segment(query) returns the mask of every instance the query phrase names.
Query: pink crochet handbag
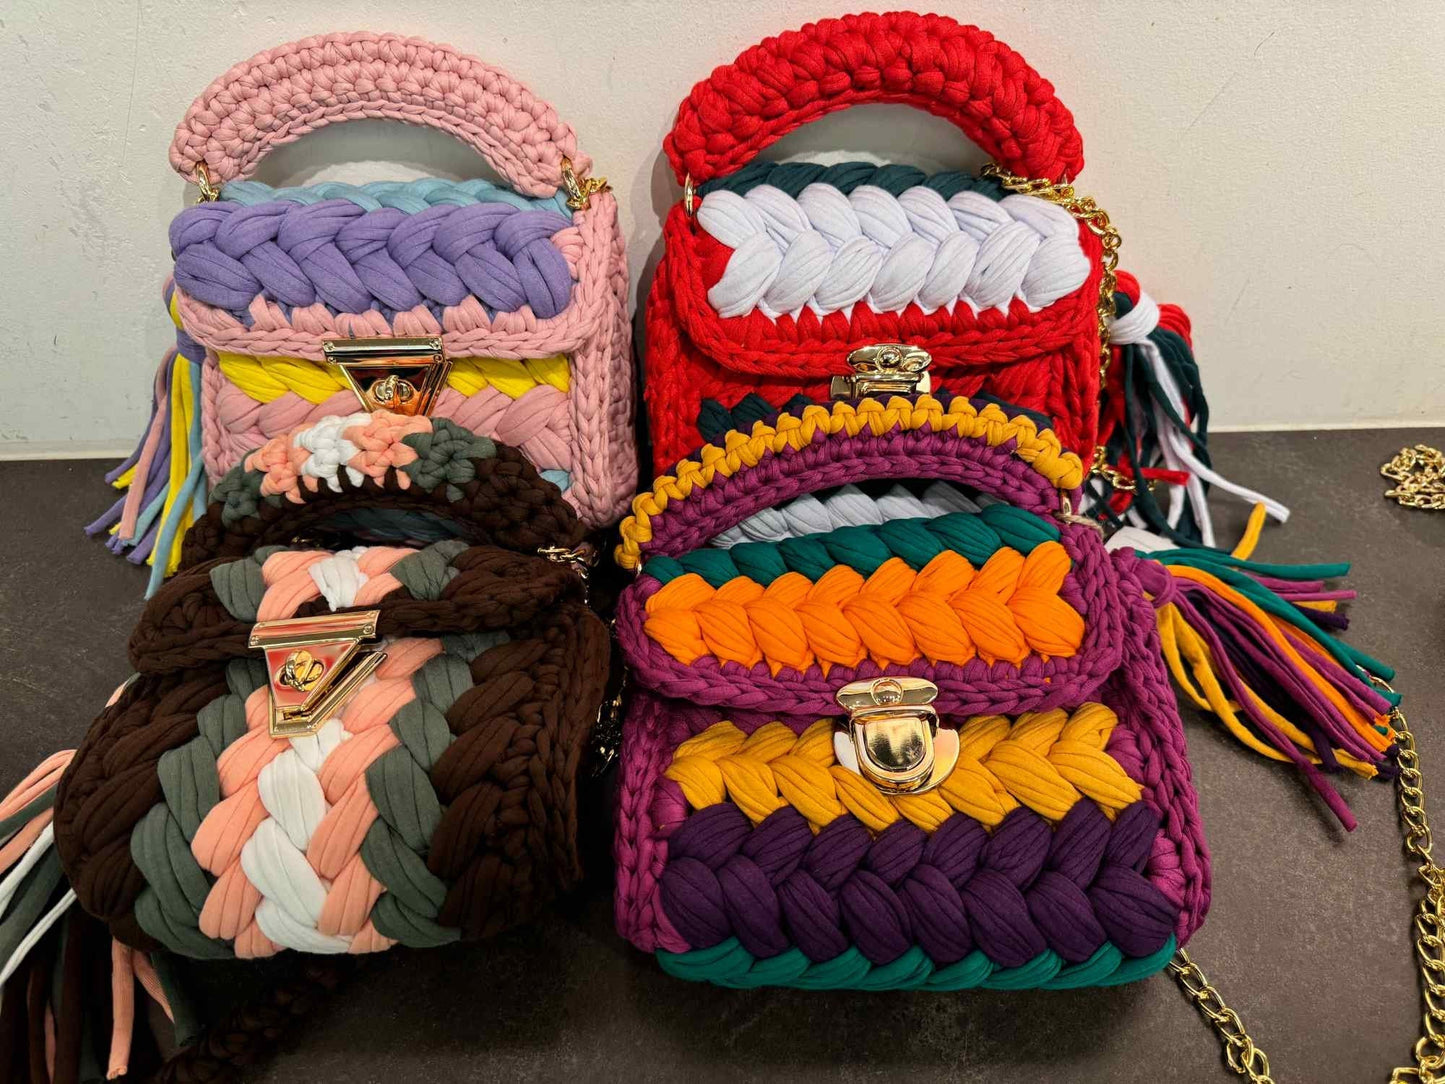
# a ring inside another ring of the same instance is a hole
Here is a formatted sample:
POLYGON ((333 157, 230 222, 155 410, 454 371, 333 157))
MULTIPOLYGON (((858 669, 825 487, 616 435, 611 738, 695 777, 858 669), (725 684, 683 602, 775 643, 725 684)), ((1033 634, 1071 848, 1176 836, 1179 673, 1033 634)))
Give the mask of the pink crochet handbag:
POLYGON ((614 198, 553 109, 503 72, 446 46, 390 34, 350 33, 313 37, 260 53, 221 76, 190 106, 169 150, 172 168, 201 187, 201 202, 179 214, 169 229, 175 272, 164 293, 179 336, 158 372, 152 421, 136 453, 110 476, 128 494, 90 529, 110 532, 113 548, 156 566, 152 587, 175 565, 181 535, 203 505, 206 488, 267 439, 323 417, 382 407, 404 413, 431 413, 521 449, 592 528, 618 520, 636 483, 627 269, 614 198), (270 150, 326 125, 361 118, 382 118, 439 128, 475 148, 505 182, 426 180, 355 185, 330 183, 279 189, 246 179, 270 150))

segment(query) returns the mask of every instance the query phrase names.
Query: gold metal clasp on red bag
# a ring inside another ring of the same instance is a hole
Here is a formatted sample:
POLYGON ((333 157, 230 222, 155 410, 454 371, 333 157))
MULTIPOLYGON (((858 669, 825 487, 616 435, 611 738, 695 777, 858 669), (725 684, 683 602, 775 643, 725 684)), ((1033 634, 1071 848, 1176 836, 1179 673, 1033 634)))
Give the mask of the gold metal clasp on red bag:
POLYGON ((365 646, 376 637, 380 610, 370 610, 257 622, 250 634, 249 647, 264 651, 270 694, 269 733, 274 738, 310 735, 335 714, 386 658, 385 652, 365 646))
POLYGON ((853 399, 881 393, 906 394, 931 392, 931 379, 928 369, 932 359, 928 351, 903 343, 879 343, 852 351, 846 359, 852 373, 833 377, 830 384, 831 399, 853 399))
POLYGON ((848 715, 834 735, 835 756, 840 764, 862 776, 885 794, 908 794, 926 792, 943 782, 955 768, 959 753, 958 731, 940 727, 938 714, 932 705, 938 694, 937 686, 925 679, 910 677, 889 677, 852 682, 834 694, 848 715))
POLYGON ((450 363, 446 357, 440 336, 409 338, 325 339, 322 343, 325 362, 337 367, 365 410, 372 412, 382 410, 407 416, 429 414, 436 398, 445 385, 450 363))

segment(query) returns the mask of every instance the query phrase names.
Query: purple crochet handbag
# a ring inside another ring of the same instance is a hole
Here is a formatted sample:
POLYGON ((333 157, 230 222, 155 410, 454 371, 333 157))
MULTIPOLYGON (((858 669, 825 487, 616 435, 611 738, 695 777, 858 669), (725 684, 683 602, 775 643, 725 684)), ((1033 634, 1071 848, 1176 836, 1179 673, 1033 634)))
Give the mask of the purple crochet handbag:
POLYGON ((619 931, 676 975, 730 985, 866 988, 1064 988, 1125 982, 1159 971, 1202 922, 1209 902, 1209 865, 1179 717, 1156 630, 1155 606, 1171 581, 1162 565, 1107 551, 1097 530, 1072 515, 1084 468, 1051 431, 989 405, 927 397, 808 407, 705 448, 635 501, 617 558, 639 576, 621 597, 616 628, 635 690, 624 721, 616 909, 619 931), (894 479, 934 481, 929 489, 878 486, 894 479))
MULTIPOLYGON (((1265 512, 1260 507, 1236 553, 1180 548, 1138 530, 1105 540, 1099 525, 1074 513, 1086 470, 1047 427, 989 403, 924 395, 802 406, 704 447, 635 500, 616 559, 638 576, 620 600, 615 628, 635 688, 624 720, 616 845, 618 930, 675 976, 733 986, 884 989, 1065 988, 1124 983, 1169 967, 1201 1008, 1223 1003, 1181 947, 1205 919, 1211 872, 1169 671, 1186 695, 1257 752, 1296 765, 1348 828, 1355 822, 1325 778, 1333 771, 1388 778, 1413 769, 1413 749, 1384 666, 1331 637, 1345 623, 1321 581, 1348 566, 1289 567, 1248 561, 1265 512)), ((1253 1042, 1222 1032, 1232 1064, 1265 1065, 1253 1042)))

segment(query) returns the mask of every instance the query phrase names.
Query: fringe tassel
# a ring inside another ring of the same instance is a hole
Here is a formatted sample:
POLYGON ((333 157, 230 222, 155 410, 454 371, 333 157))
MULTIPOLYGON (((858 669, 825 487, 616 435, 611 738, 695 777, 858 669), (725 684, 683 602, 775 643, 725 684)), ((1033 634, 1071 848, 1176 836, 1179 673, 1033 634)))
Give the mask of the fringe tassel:
POLYGON ((116 1079, 130 1072, 136 1020, 148 1014, 136 1011, 135 982, 171 1017, 173 1011, 150 960, 143 954, 110 938, 103 925, 74 906, 76 893, 67 885, 53 843, 53 807, 60 778, 75 752, 69 749, 50 756, 0 802, 0 988, 0 1079, 66 1081, 116 1079))
MULTIPOLYGON (((1395 735, 1389 716, 1400 697, 1376 688, 1371 677, 1389 680, 1394 672, 1384 664, 1334 638, 1326 629, 1342 629, 1348 624, 1337 603, 1356 597, 1353 591, 1327 589, 1325 581, 1346 575, 1349 564, 1277 565, 1250 561, 1268 509, 1257 503, 1242 541, 1231 555, 1203 548, 1164 548, 1136 553, 1162 567, 1169 576, 1147 586, 1154 598, 1163 654, 1180 689, 1200 708, 1215 713, 1238 740, 1263 756, 1295 764, 1347 830, 1355 828, 1355 818, 1324 776, 1347 770, 1363 777, 1393 776, 1395 735)), ((1142 543, 1149 536, 1135 531, 1111 538, 1111 548, 1142 543)))
POLYGON ((1175 305, 1160 306, 1141 290, 1134 276, 1121 272, 1116 297, 1117 315, 1110 328, 1115 357, 1101 400, 1101 439, 1108 461, 1137 483, 1136 492, 1116 490, 1102 477, 1090 480, 1093 511, 1116 524, 1126 523, 1161 534, 1179 545, 1216 546, 1207 495, 1211 486, 1253 504, 1263 503, 1271 517, 1283 522, 1290 516, 1288 507, 1225 478, 1213 469, 1208 449, 1208 406, 1191 346, 1189 318, 1175 305), (1168 508, 1159 507, 1150 485, 1161 481, 1168 490, 1168 508))
POLYGON ((174 286, 168 281, 164 295, 177 330, 177 347, 165 355, 155 375, 152 409, 141 442, 130 456, 105 476, 107 481, 125 494, 85 529, 91 536, 106 534, 108 548, 136 564, 147 563, 152 569, 146 593, 149 598, 179 563, 182 537, 189 526, 203 514, 207 492, 201 449, 201 367, 205 351, 180 328, 179 315, 174 306, 174 286))

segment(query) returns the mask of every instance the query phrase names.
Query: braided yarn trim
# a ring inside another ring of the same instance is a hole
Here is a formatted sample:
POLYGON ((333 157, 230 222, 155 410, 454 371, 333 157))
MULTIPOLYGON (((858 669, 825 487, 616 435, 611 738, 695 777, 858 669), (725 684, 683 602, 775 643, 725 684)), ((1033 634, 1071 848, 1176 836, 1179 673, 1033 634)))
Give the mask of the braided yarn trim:
POLYGON ((719 177, 698 186, 696 191, 704 198, 713 191, 725 190, 745 195, 758 185, 771 185, 796 199, 805 188, 816 183, 830 186, 849 196, 859 185, 874 185, 895 196, 919 185, 935 190, 945 201, 961 191, 977 192, 995 201, 1003 199, 1008 193, 997 179, 955 171, 946 171, 928 175, 918 167, 895 163, 879 164, 863 161, 842 162, 829 165, 809 162, 776 162, 759 159, 728 175, 719 177))
POLYGON ((753 958, 735 937, 710 948, 679 954, 658 950, 657 957, 662 969, 675 977, 744 989, 772 986, 798 987, 807 989, 922 990, 954 992, 969 989, 1017 990, 1026 989, 1067 990, 1089 987, 1121 985, 1147 978, 1162 971, 1176 950, 1177 942, 1171 934, 1159 950, 1143 958, 1128 958, 1116 945, 1106 942, 1090 959, 1078 964, 1067 964, 1051 949, 1018 968, 999 968, 978 949, 955 964, 941 968, 916 946, 885 966, 873 965, 854 947, 822 964, 813 964, 796 948, 766 959, 753 958))
POLYGON ((778 542, 742 542, 728 549, 701 549, 676 558, 658 557, 648 560, 641 573, 664 585, 689 572, 698 575, 715 589, 740 576, 766 587, 785 574, 793 571, 815 581, 840 564, 869 577, 891 559, 902 559, 911 569, 920 570, 946 550, 954 552, 980 567, 1007 545, 1027 557, 1042 542, 1059 542, 1060 531, 1046 521, 1002 503, 974 512, 953 512, 922 519, 890 519, 877 524, 842 527, 823 533, 786 538, 778 542))
POLYGON ((193 102, 175 132, 170 151, 171 166, 189 181, 203 162, 217 183, 246 177, 268 150, 328 124, 363 118, 381 118, 440 128, 476 148, 507 180, 527 195, 552 196, 560 185, 562 160, 567 157, 584 174, 592 163, 577 148, 572 128, 559 120, 554 109, 503 72, 448 46, 396 35, 353 32, 310 37, 258 53, 220 76, 193 102))
POLYGON ((1010 499, 1030 511, 1052 511, 1057 505, 1056 490, 1075 490, 1085 474, 1079 457, 1062 449, 1056 436, 1023 415, 1010 419, 994 403, 979 409, 964 399, 955 399, 946 407, 926 394, 913 401, 896 395, 885 404, 875 399, 805 407, 798 416, 782 413, 773 424, 758 422, 750 434, 729 432, 723 447, 706 444, 695 459, 685 459, 631 502, 633 514, 623 521, 615 560, 625 569, 638 568, 645 548, 656 553, 697 548, 706 538, 688 522, 704 504, 711 515, 706 537, 713 537, 760 509, 799 494, 777 492, 791 478, 808 478, 810 491, 829 487, 836 466, 846 458, 848 478, 837 478, 837 484, 873 477, 924 476, 976 485, 1010 499), (725 508, 706 497, 718 482, 738 475, 744 499, 736 492, 725 508))
POLYGON ((1016 174, 1059 180, 1075 177, 1083 166, 1081 139, 1068 110, 1055 96, 1053 87, 1018 54, 986 32, 940 15, 894 12, 825 19, 758 43, 693 87, 663 145, 680 184, 687 175, 701 183, 744 167, 763 149, 806 122, 852 105, 873 102, 899 102, 913 105, 957 124, 967 137, 1016 174))
MULTIPOLYGON (((1088 527, 1061 529, 1059 541, 1042 543, 1025 559, 1015 551, 999 549, 1001 585, 1042 552, 1036 571, 1064 578, 1038 630, 1029 633, 1060 653, 1028 652, 1018 664, 1013 631, 1019 620, 981 621, 988 646, 973 644, 977 654, 961 663, 949 661, 969 640, 955 628, 934 644, 930 637, 957 618, 948 602, 924 616, 921 610, 895 626, 860 617, 839 622, 844 635, 832 640, 832 616, 796 632, 803 618, 795 612, 774 616, 750 597, 760 592, 787 593, 804 577, 788 572, 766 587, 731 587, 730 592, 748 592, 742 602, 725 594, 708 621, 704 647, 710 636, 736 655, 750 637, 762 656, 754 666, 704 652, 686 664, 668 650, 695 642, 662 643, 648 632, 648 600, 667 588, 645 576, 620 595, 616 623, 617 637, 638 686, 696 704, 815 717, 836 713, 835 690, 852 681, 887 676, 923 677, 938 687, 937 709, 948 714, 1014 713, 1075 705, 1094 698, 1101 684, 1118 667, 1130 616, 1120 594, 1120 582, 1108 555, 1088 527), (938 662, 925 655, 883 667, 870 655, 875 646, 890 660, 921 633, 938 662), (854 667, 834 660, 851 635, 863 641, 863 659, 854 667), (816 635, 821 649, 804 671, 786 664, 801 659, 816 635), (765 621, 755 629, 746 611, 751 606, 765 621)), ((920 579, 900 558, 893 558, 875 573, 886 588, 920 579)), ((666 587, 704 594, 716 591, 697 575, 674 578, 666 587)), ((851 589, 863 576, 840 564, 824 575, 851 589)), ((683 633, 703 625, 687 612, 677 623, 683 633)), ((950 575, 959 555, 945 550, 950 575)), ((1050 597, 1041 591, 1027 604, 1050 597)))
POLYGON ((347 199, 310 204, 279 201, 255 205, 220 201, 190 206, 174 219, 169 230, 176 285, 198 302, 223 310, 242 320, 256 299, 291 310, 319 305, 334 313, 359 314, 377 308, 390 313, 404 313, 427 306, 452 307, 474 300, 493 313, 533 313, 538 319, 553 319, 569 305, 582 241, 570 218, 553 210, 525 210, 504 202, 437 205, 414 215, 391 207, 370 212, 347 199))
POLYGON ((1039 198, 1014 194, 999 201, 965 190, 946 200, 933 188, 917 185, 896 196, 877 186, 861 185, 847 195, 825 184, 810 184, 796 198, 768 184, 752 188, 744 195, 724 189, 706 195, 697 213, 697 226, 731 251, 720 277, 709 287, 708 300, 721 318, 733 318, 756 311, 772 319, 808 308, 821 317, 865 303, 874 313, 901 312, 915 305, 924 316, 941 309, 951 314, 960 301, 976 314, 991 307, 1005 313, 1016 297, 1032 312, 1044 309, 1080 288, 1089 277, 1091 263, 1080 243, 1080 225, 1062 208, 1039 198))
MULTIPOLYGON (((457 359, 451 363, 447 386, 438 397, 430 415, 447 419, 476 434, 520 449, 541 471, 563 471, 570 478, 574 463, 573 410, 568 359, 561 355, 542 359, 457 359)), ((350 414, 356 409, 356 397, 332 367, 305 359, 269 358, 227 353, 207 359, 206 376, 217 367, 224 379, 206 381, 203 409, 214 422, 204 434, 207 474, 218 480, 251 450, 280 435, 330 416, 350 414)))
POLYGON ((847 814, 875 834, 902 820, 932 833, 958 812, 988 828, 999 826, 1011 812, 1022 807, 1051 822, 1061 821, 1076 804, 1088 799, 1110 818, 1142 798, 1141 787, 1105 749, 1118 721, 1112 709, 1091 702, 1069 712, 1060 709, 1020 715, 1015 721, 999 715, 971 717, 958 728, 960 747, 957 768, 937 789, 919 795, 886 795, 835 760, 832 719, 820 719, 798 734, 781 722, 768 723, 746 734, 731 722, 719 722, 678 745, 665 774, 693 810, 727 802, 742 811, 755 826, 784 806, 796 810, 814 832, 847 814))
POLYGON ((458 181, 427 177, 406 181, 378 181, 359 184, 331 181, 292 187, 276 187, 254 180, 236 180, 221 186, 219 200, 248 206, 277 201, 310 205, 328 200, 345 199, 367 211, 390 208, 414 214, 445 203, 463 206, 475 203, 506 203, 523 210, 543 209, 570 216, 564 191, 542 198, 520 195, 509 187, 478 178, 458 181))
POLYGON ((185 537, 181 569, 218 557, 240 558, 265 545, 285 544, 313 527, 324 530, 331 519, 376 509, 423 514, 428 531, 438 523, 450 525, 453 533, 472 542, 532 553, 543 546, 575 547, 586 531, 556 485, 546 484, 520 451, 479 438, 444 419, 418 419, 431 429, 410 431, 411 419, 378 422, 379 430, 367 429, 379 415, 359 416, 352 427, 323 423, 325 429, 302 428, 301 443, 278 437, 264 447, 255 471, 239 464, 214 487, 206 513, 185 537), (350 428, 402 437, 365 446, 352 443, 341 430, 350 428), (329 449, 326 457, 314 457, 304 441, 329 449), (275 492, 261 493, 268 478, 275 492))
POLYGON ((961 665, 975 658, 1020 666, 1028 657, 1072 657, 1084 638, 1084 619, 1059 596, 1071 567, 1067 552, 1058 542, 1043 542, 1026 556, 1009 547, 1000 548, 978 569, 963 556, 945 548, 918 570, 893 557, 866 576, 847 564, 836 564, 815 581, 789 571, 765 585, 740 576, 717 588, 691 572, 675 578, 646 598, 644 632, 684 666, 705 657, 750 668, 764 661, 775 675, 785 671, 803 673, 817 664, 825 677, 834 664, 856 669, 866 658, 878 667, 907 666, 916 660, 961 665))
POLYGON ((885 522, 909 519, 929 519, 959 512, 977 513, 979 507, 956 487, 944 482, 934 482, 918 496, 899 484, 874 499, 852 484, 846 485, 821 499, 813 494, 805 494, 773 509, 765 509, 715 537, 710 545, 724 549, 751 542, 776 542, 853 527, 881 526, 885 522))

